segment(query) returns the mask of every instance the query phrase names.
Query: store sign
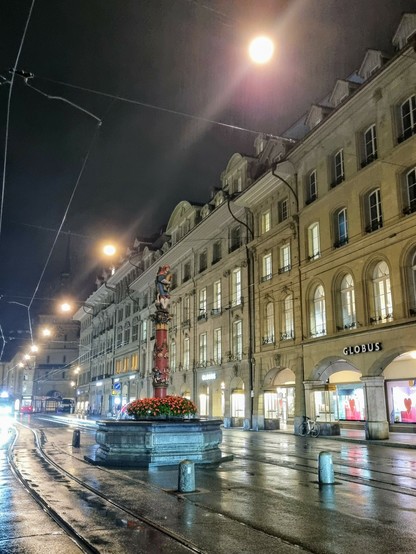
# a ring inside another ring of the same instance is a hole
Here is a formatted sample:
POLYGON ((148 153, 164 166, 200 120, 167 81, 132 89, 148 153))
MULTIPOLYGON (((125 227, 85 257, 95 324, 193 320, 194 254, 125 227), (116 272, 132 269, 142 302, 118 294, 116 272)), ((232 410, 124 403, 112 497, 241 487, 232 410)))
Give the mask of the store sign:
POLYGON ((213 380, 217 379, 216 378, 216 373, 214 372, 210 373, 207 373, 202 375, 201 378, 202 381, 213 380))
POLYGON ((382 342, 377 342, 373 343, 369 343, 350 346, 343 348, 343 354, 347 356, 348 355, 352 355, 364 353, 377 352, 382 350, 382 342))

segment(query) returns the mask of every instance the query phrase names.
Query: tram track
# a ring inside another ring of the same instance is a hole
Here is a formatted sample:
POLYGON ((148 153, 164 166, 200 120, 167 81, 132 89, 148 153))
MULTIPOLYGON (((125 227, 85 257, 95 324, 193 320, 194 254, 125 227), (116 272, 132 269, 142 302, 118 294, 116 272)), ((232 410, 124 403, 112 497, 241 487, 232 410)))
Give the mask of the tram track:
MULTIPOLYGON (((67 478, 89 492, 88 503, 93 504, 92 495, 119 511, 119 520, 128 522, 133 527, 132 521, 135 520, 141 524, 150 527, 158 533, 167 537, 183 548, 179 551, 197 554, 206 554, 206 552, 181 535, 141 514, 136 513, 117 502, 66 470, 46 454, 41 444, 41 431, 19 424, 33 434, 37 453, 41 459, 67 478)), ((15 459, 14 452, 20 431, 16 430, 16 435, 9 449, 9 463, 14 474, 21 484, 43 509, 63 530, 79 547, 85 554, 99 554, 103 551, 98 549, 71 524, 59 512, 37 489, 25 476, 15 459)))
MULTIPOLYGON (((119 501, 87 482, 85 478, 81 478, 58 463, 44 449, 46 441, 43 430, 33 429, 20 423, 18 425, 34 438, 36 456, 41 467, 52 475, 56 483, 62 484, 80 499, 84 499, 89 506, 95 506, 99 511, 100 517, 109 512, 113 515, 117 512, 116 521, 127 522, 126 528, 147 527, 151 529, 153 533, 165 538, 173 545, 166 549, 132 550, 136 552, 169 552, 169 554, 183 553, 206 554, 214 551, 202 548, 185 536, 162 524, 154 518, 147 516, 119 501)), ((256 533, 264 539, 275 543, 279 543, 284 550, 278 549, 279 552, 292 551, 292 547, 299 553, 315 553, 314 549, 283 535, 271 533, 258 525, 251 525, 236 518, 229 513, 218 511, 199 502, 179 494, 173 495, 167 491, 130 477, 117 470, 110 470, 87 464, 80 457, 72 456, 78 463, 113 477, 117 475, 118 482, 124 482, 125 486, 131 487, 133 480, 136 486, 141 486, 156 490, 167 498, 176 498, 176 502, 189 505, 214 518, 220 518, 228 525, 232 524, 248 532, 256 533)), ((34 483, 19 466, 18 453, 14 442, 10 450, 9 461, 16 476, 25 488, 54 520, 76 543, 82 551, 88 554, 118 551, 115 549, 103 550, 83 532, 83 528, 73 521, 68 522, 66 516, 49 501, 39 489, 39 482, 34 483)), ((68 459, 68 453, 54 444, 48 446, 55 451, 60 450, 68 459)))
MULTIPOLYGON (((235 459, 248 460, 286 469, 293 469, 317 475, 318 470, 317 465, 317 455, 313 458, 309 456, 302 456, 297 453, 292 454, 287 452, 282 453, 277 446, 271 446, 269 442, 266 449, 260 440, 255 442, 256 451, 262 452, 256 455, 244 453, 239 455, 238 451, 245 447, 238 441, 233 441, 232 439, 227 441, 227 450, 232 451, 233 455, 235 459), (287 460, 278 460, 277 456, 283 456, 287 460), (305 463, 298 463, 299 459, 303 459, 305 463)), ((416 477, 396 475, 396 478, 406 479, 412 482, 412 486, 404 487, 397 483, 378 480, 376 475, 383 476, 391 476, 390 472, 368 467, 362 464, 333 460, 334 474, 339 481, 344 481, 356 483, 378 489, 391 491, 409 496, 416 497, 416 477), (374 477, 365 477, 361 475, 351 475, 351 471, 356 470, 373 474, 374 477), (341 470, 340 468, 346 468, 350 473, 341 470)))

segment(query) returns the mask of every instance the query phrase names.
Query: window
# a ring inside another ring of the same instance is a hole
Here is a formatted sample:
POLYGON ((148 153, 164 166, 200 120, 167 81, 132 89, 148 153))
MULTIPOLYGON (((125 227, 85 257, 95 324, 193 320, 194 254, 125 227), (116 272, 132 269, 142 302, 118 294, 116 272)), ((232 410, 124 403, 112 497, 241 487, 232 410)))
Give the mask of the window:
POLYGON ((333 181, 330 188, 332 188, 343 182, 345 178, 344 171, 344 158, 343 149, 341 149, 333 156, 333 181))
POLYGON ((117 322, 121 322, 123 319, 123 308, 120 308, 118 309, 117 322))
POLYGON ((241 304, 242 302, 241 289, 241 270, 242 269, 238 268, 233 270, 232 275, 232 296, 231 303, 232 301, 232 306, 236 306, 241 304))
POLYGON ((221 314, 221 306, 222 302, 221 297, 221 281, 219 280, 213 283, 213 304, 212 315, 217 315, 221 314))
POLYGON ((363 156, 361 164, 361 167, 364 167, 373 161, 377 159, 377 150, 376 127, 373 123, 363 134, 363 156))
POLYGON ((139 354, 135 353, 131 355, 131 360, 130 365, 131 369, 136 370, 138 369, 138 355, 139 354))
POLYGON ((214 243, 213 248, 213 256, 212 263, 214 264, 221 260, 222 257, 221 252, 221 243, 222 242, 218 241, 214 243))
POLYGON ((271 226, 271 211, 269 210, 261 214, 260 229, 260 234, 262 234, 266 233, 270 230, 271 226))
POLYGON ((172 370, 176 370, 176 344, 175 340, 172 340, 170 346, 170 366, 172 370))
POLYGON ((183 282, 187 282, 191 277, 191 266, 190 262, 188 262, 184 264, 184 271, 183 282))
POLYGON ((278 202, 278 217, 279 223, 284 222, 282 221, 288 220, 287 219, 289 215, 289 208, 288 199, 284 199, 278 202))
POLYGON ((129 302, 127 305, 126 303, 125 310, 125 318, 128 318, 130 316, 131 312, 131 305, 129 302))
POLYGON ((236 226, 238 227, 234 227, 231 231, 230 238, 230 252, 234 251, 240 247, 241 245, 241 230, 240 226, 236 226))
POLYGON ((207 318, 207 290, 208 289, 204 288, 199 291, 199 309, 198 320, 205 319, 207 318))
POLYGON ((416 248, 411 254, 407 268, 408 274, 409 292, 410 316, 416 316, 416 248))
POLYGON ((186 295, 183 300, 183 324, 188 323, 189 325, 190 319, 190 297, 187 295, 186 295))
POLYGON ((189 337, 185 337, 184 340, 183 347, 184 345, 183 360, 183 367, 186 371, 190 369, 190 341, 189 337))
POLYGON ((130 341, 130 332, 131 332, 130 328, 130 324, 128 321, 125 325, 124 330, 124 343, 125 345, 129 343, 130 341))
POLYGON ((122 346, 123 334, 123 330, 122 326, 119 326, 117 329, 117 334, 116 347, 118 348, 122 346))
POLYGON ((339 210, 335 215, 335 240, 334 247, 337 248, 342 246, 348 243, 347 217, 347 212, 346 208, 339 210))
POLYGON ((320 257, 320 244, 319 227, 319 223, 313 223, 308 229, 308 238, 309 256, 309 260, 313 260, 320 257))
POLYGON ((314 337, 326 335, 326 325, 325 302, 325 296, 323 286, 319 284, 315 289, 312 297, 311 304, 310 318, 311 334, 314 337))
POLYGON ((341 281, 340 290, 341 316, 342 318, 341 325, 339 330, 346 329, 357 328, 356 317, 355 299, 354 282, 351 274, 346 274, 341 281))
POLYGON ((289 243, 284 245, 280 248, 280 261, 279 274, 286 273, 284 272, 290 271, 291 267, 291 254, 290 245, 289 243))
POLYGON ((383 226, 382 215, 381 198, 380 193, 380 189, 376 189, 368 194, 366 201, 367 205, 366 208, 367 212, 366 215, 368 224, 366 228, 366 232, 370 233, 382 227, 383 226))
POLYGON ((283 331, 281 335, 281 340, 286 340, 294 338, 294 324, 293 303, 293 299, 292 295, 287 295, 283 301, 282 324, 282 329, 283 331))
POLYGON ((378 323, 387 321, 393 319, 393 312, 391 288, 389 270, 387 263, 383 261, 377 264, 373 270, 372 279, 374 301, 375 315, 370 319, 371 323, 378 323))
POLYGON ((405 207, 402 212, 407 215, 416 212, 416 166, 406 174, 405 181, 405 207))
POLYGON ((242 358, 242 320, 238 320, 234 322, 233 327, 233 354, 235 359, 237 360, 241 360, 242 358))
POLYGON ((141 339, 143 342, 147 340, 147 320, 143 320, 142 325, 142 332, 141 339))
POLYGON ((219 365, 221 364, 222 360, 222 333, 221 328, 216 328, 218 329, 214 329, 214 345, 213 343, 214 350, 213 354, 214 358, 214 364, 219 365))
POLYGON ((269 253, 265 255, 264 255, 262 259, 262 274, 261 281, 264 282, 271 279, 272 277, 272 255, 273 254, 269 253))
POLYGON ((199 254, 199 272, 203 272, 204 271, 207 269, 207 252, 205 251, 199 254))
POLYGON ((407 139, 416 133, 416 95, 412 95, 402 103, 400 110, 401 124, 401 128, 402 134, 398 138, 398 142, 400 143, 407 139))
POLYGON ((200 367, 205 367, 207 364, 207 333, 203 333, 199 335, 199 363, 200 367))
POLYGON ((263 342, 264 346, 266 344, 273 344, 275 340, 274 316, 274 306, 273 302, 268 302, 265 308, 264 331, 263 342))
POLYGON ((312 170, 309 174, 307 178, 306 201, 307 205, 313 202, 317 197, 317 175, 316 170, 312 170))

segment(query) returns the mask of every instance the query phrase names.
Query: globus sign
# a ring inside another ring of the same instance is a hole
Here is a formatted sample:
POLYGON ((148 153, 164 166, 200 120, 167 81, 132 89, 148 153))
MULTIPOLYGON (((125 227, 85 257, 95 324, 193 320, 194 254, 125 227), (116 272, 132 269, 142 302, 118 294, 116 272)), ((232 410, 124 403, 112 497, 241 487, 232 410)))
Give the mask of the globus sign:
POLYGON ((348 346, 343 349, 343 355, 353 355, 357 354, 366 353, 377 352, 382 350, 382 342, 376 342, 374 343, 370 343, 348 346))

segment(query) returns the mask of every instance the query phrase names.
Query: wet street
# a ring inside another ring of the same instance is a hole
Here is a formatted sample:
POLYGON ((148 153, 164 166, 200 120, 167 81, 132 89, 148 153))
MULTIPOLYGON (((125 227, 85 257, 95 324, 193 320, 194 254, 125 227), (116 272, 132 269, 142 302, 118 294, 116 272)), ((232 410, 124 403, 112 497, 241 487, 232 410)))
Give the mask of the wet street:
POLYGON ((196 468, 196 491, 185 494, 177 493, 178 470, 108 469, 85 463, 84 455, 93 457, 95 447, 94 434, 95 422, 66 417, 24 416, 16 425, 18 433, 11 457, 30 490, 47 503, 42 510, 16 479, 7 462, 7 442, 1 448, 1 473, 0 552, 125 552, 174 553, 178 552, 233 553, 288 553, 301 552, 326 553, 414 553, 416 541, 416 449, 362 444, 325 438, 303 438, 277 432, 255 432, 228 429, 223 431, 223 454, 235 457, 215 469, 196 468), (318 486, 318 456, 321 451, 332 453, 336 485, 318 486), (91 547, 77 545, 45 512, 49 508, 91 547), (72 446, 73 431, 80 428, 81 438, 80 449, 72 446), (37 444, 30 428, 38 429, 37 444))

